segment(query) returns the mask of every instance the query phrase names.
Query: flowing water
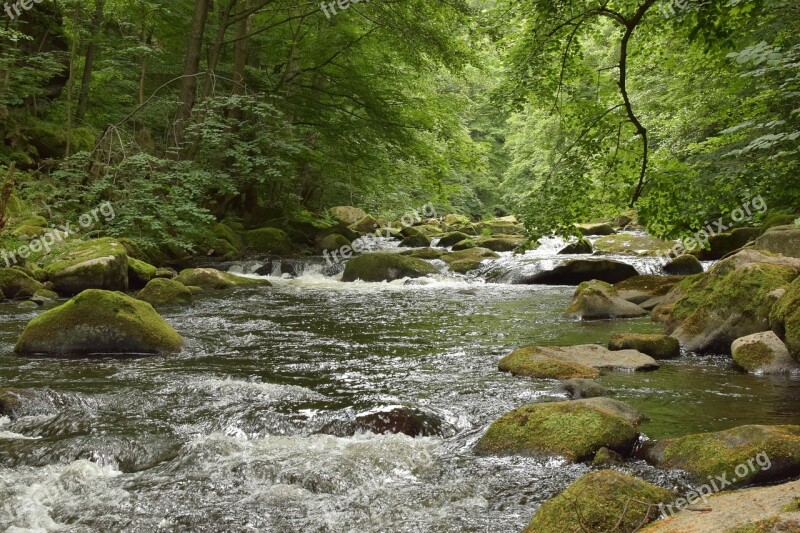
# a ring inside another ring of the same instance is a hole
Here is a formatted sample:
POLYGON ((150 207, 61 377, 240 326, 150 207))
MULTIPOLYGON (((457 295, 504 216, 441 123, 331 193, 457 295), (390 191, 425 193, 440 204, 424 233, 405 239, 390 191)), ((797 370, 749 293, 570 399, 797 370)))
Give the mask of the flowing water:
MULTIPOLYGON (((478 457, 470 450, 490 422, 507 411, 534 401, 565 397, 555 382, 515 377, 496 371, 497 359, 524 344, 605 343, 614 332, 658 330, 648 319, 578 323, 561 316, 574 288, 513 284, 526 272, 558 259, 540 249, 520 258, 505 254, 500 263, 506 283, 487 283, 480 277, 442 275, 435 279, 385 284, 342 283, 317 261, 307 260, 290 264, 299 277, 288 280, 280 265, 271 266, 273 287, 203 295, 192 307, 164 310, 164 316, 187 340, 187 348, 178 356, 129 359, 19 359, 12 354, 14 342, 27 321, 37 314, 12 303, 0 303, 0 385, 32 390, 14 421, 0 417, 0 529, 11 531, 387 531, 471 531, 516 532, 523 528, 540 504, 589 470, 588 466, 523 457, 478 457), (419 436, 369 431, 390 420, 419 436)), ((728 358, 685 355, 652 373, 608 373, 598 380, 651 418, 641 428, 646 437, 655 439, 752 423, 800 423, 799 378, 746 376, 736 370, 728 358)), ((624 469, 668 487, 682 481, 681 477, 633 461, 624 469)), ((653 260, 627 258, 642 272, 658 269, 653 260)), ((264 262, 233 264, 233 271, 254 272, 264 262)))

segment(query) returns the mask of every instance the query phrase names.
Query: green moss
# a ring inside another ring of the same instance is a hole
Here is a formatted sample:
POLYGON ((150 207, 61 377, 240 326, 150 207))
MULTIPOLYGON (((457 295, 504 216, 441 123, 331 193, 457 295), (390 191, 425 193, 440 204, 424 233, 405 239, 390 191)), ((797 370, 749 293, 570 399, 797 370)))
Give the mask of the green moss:
POLYGON ((14 352, 23 355, 80 355, 96 353, 116 354, 139 353, 165 353, 181 351, 183 340, 155 311, 151 305, 118 292, 90 289, 83 292, 66 303, 42 314, 29 322, 19 339, 14 352))
POLYGON ((147 302, 153 305, 169 305, 176 304, 183 305, 190 304, 193 300, 193 295, 192 291, 180 282, 168 279, 157 278, 150 281, 136 296, 139 299, 147 302))
POLYGON ((144 287, 156 274, 157 268, 143 261, 129 257, 127 258, 128 268, 129 287, 133 289, 144 287))
POLYGON ((18 268, 0 268, 0 289, 6 298, 15 299, 30 298, 37 291, 43 288, 43 285, 18 268))
POLYGON ((400 242, 399 246, 404 247, 424 248, 431 246, 431 239, 425 235, 420 233, 416 235, 412 235, 405 238, 400 242))
POLYGON ((436 268, 423 260, 398 254, 380 253, 371 253, 352 258, 348 261, 341 281, 350 282, 358 280, 370 282, 392 281, 406 277, 415 278, 437 273, 436 268))
POLYGON ((497 236, 495 237, 483 237, 479 238, 474 241, 475 246, 488 249, 497 252, 508 252, 513 251, 522 245, 524 239, 521 237, 507 236, 497 236))
POLYGON ((541 507, 522 533, 560 533, 575 531, 586 533, 629 532, 637 531, 641 526, 658 518, 659 514, 658 505, 672 501, 674 495, 669 491, 623 473, 610 470, 602 470, 584 475, 571 485, 560 495, 548 501, 541 507))
POLYGON ((796 278, 791 284, 784 295, 777 302, 772 309, 769 319, 772 328, 784 341, 790 353, 795 359, 800 361, 800 278, 796 278))
POLYGON ((614 235, 608 235, 596 240, 594 246, 595 251, 604 254, 624 254, 642 256, 657 256, 661 255, 672 248, 675 243, 670 241, 666 241, 645 235, 616 234, 614 235))
POLYGON ((269 281, 261 279, 253 279, 240 276, 210 268, 196 268, 192 269, 184 269, 174 280, 186 286, 196 286, 206 289, 228 289, 240 287, 265 286, 271 286, 269 281))
POLYGON ((638 275, 615 284, 614 287, 617 291, 640 291, 650 293, 653 297, 666 295, 676 284, 685 282, 688 278, 681 276, 638 275))
POLYGON ((432 260, 439 259, 446 253, 441 250, 430 248, 422 248, 424 249, 410 250, 401 252, 402 255, 407 255, 411 257, 427 260, 432 260))
POLYGON ((774 353, 766 345, 760 342, 753 342, 739 347, 736 351, 734 359, 738 365, 748 372, 754 372, 764 367, 773 361, 774 353))
POLYGON ((345 237, 341 235, 336 233, 332 233, 322 238, 319 243, 318 248, 322 250, 332 251, 337 250, 345 246, 351 246, 351 241, 345 237))
MULTIPOLYGON (((772 517, 767 519, 761 520, 748 524, 731 528, 725 529, 723 533, 771 533, 779 531, 794 531, 790 529, 776 528, 780 521, 780 517, 772 517)), ((795 526, 800 525, 795 522, 795 526)))
POLYGON ((226 240, 217 238, 212 241, 208 253, 216 257, 220 257, 227 261, 234 260, 240 256, 239 250, 232 244, 226 240))
POLYGON ((55 254, 45 257, 45 270, 49 280, 54 283, 59 293, 70 294, 76 294, 88 288, 97 288, 111 290, 126 290, 128 286, 128 257, 125 247, 117 240, 110 238, 103 238, 85 241, 70 241, 61 253, 55 254))
POLYGON ((592 378, 599 375, 599 371, 596 369, 547 356, 540 351, 538 347, 523 347, 502 358, 498 364, 499 370, 517 375, 546 379, 592 378))
POLYGON ((225 240, 235 248, 239 248, 243 245, 242 239, 233 228, 224 223, 216 223, 212 229, 212 234, 219 239, 225 240))
POLYGON ((18 226, 30 226, 42 228, 48 228, 48 222, 46 218, 42 216, 34 216, 28 217, 15 224, 18 226))
POLYGON ((800 496, 784 506, 781 510, 783 512, 800 512, 800 496))
POLYGON ((561 456, 573 461, 590 460, 600 448, 605 446, 626 456, 639 436, 633 424, 624 418, 579 402, 570 401, 527 405, 504 415, 493 423, 476 445, 476 453, 533 455, 544 454, 561 456))
POLYGON ((281 255, 289 255, 292 251, 292 243, 289 237, 283 230, 275 228, 261 228, 245 232, 243 236, 246 245, 251 249, 257 252, 281 255))
POLYGON ((451 232, 442 236, 439 240, 437 246, 444 247, 450 247, 457 244, 462 241, 469 239, 468 235, 462 232, 451 232))
POLYGON ((774 480, 800 473, 800 426, 767 426, 749 425, 718 432, 694 434, 675 439, 668 439, 657 444, 650 455, 662 468, 677 468, 689 472, 696 481, 701 482, 727 473, 728 479, 733 487, 759 482, 774 480), (764 452, 769 457, 770 467, 766 469, 755 462, 755 458, 764 452), (748 465, 748 460, 752 466, 747 468, 747 472, 735 472, 738 465, 748 465))
POLYGON ((480 261, 468 259, 451 262, 449 266, 451 272, 462 274, 466 274, 471 271, 475 270, 480 267, 480 261))
POLYGON ((651 356, 655 359, 670 359, 680 356, 680 342, 676 339, 665 335, 655 334, 639 334, 629 333, 615 335, 610 339, 608 347, 611 350, 615 350, 634 349, 651 356))
POLYGON ((475 247, 469 247, 471 248, 456 251, 442 255, 441 259, 449 264, 459 261, 468 260, 479 261, 485 259, 499 258, 498 254, 485 248, 475 247))

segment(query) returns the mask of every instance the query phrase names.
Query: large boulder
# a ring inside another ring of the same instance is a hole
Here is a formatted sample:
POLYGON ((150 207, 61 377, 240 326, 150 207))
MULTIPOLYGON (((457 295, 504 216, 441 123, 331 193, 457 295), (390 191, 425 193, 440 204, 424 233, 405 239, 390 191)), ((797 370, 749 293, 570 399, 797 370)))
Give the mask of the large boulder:
POLYGON ((761 229, 748 227, 744 227, 725 232, 712 235, 708 238, 708 244, 703 248, 689 252, 698 257, 701 261, 713 261, 721 259, 738 250, 757 238, 761 233, 761 229))
POLYGON ((136 296, 139 299, 149 303, 154 306, 161 305, 185 305, 190 304, 193 300, 193 296, 192 291, 183 284, 177 281, 170 279, 157 278, 150 281, 136 296))
POLYGON ((695 256, 690 254, 683 254, 671 260, 663 267, 663 271, 667 274, 681 276, 699 274, 704 272, 703 266, 695 256))
POLYGON ((292 242, 289 236, 282 229, 267 227, 257 229, 248 231, 243 234, 244 241, 247 247, 256 252, 278 255, 288 255, 293 251, 292 242))
POLYGON ((368 216, 368 214, 362 209, 350 206, 338 206, 330 209, 329 211, 333 218, 345 226, 349 226, 368 216))
POLYGON ((128 290, 128 257, 126 249, 120 241, 110 238, 102 238, 91 240, 70 242, 66 250, 56 255, 45 258, 44 270, 58 293, 66 295, 74 295, 91 288, 118 291, 128 290))
POLYGON ((591 378, 597 376, 601 370, 645 371, 659 369, 659 364, 651 357, 635 350, 611 351, 599 345, 589 344, 563 347, 549 346, 530 346, 521 348, 502 358, 498 364, 499 370, 518 375, 540 378, 559 379, 582 378, 591 378))
POLYGON ((338 250, 346 246, 352 246, 352 242, 346 237, 337 233, 332 233, 322 238, 318 243, 318 249, 321 251, 333 251, 338 250))
POLYGON ((623 318, 639 317, 647 314, 647 311, 635 304, 622 299, 612 285, 600 281, 594 280, 587 282, 581 283, 573 295, 573 299, 566 312, 567 316, 584 320, 623 318))
POLYGON ((490 237, 482 237, 474 240, 476 247, 482 247, 497 252, 508 252, 513 251, 523 244, 524 237, 507 235, 506 236, 490 237))
POLYGON ((574 242, 568 244, 558 252, 558 255, 581 255, 592 254, 594 251, 592 243, 588 239, 582 238, 574 242))
POLYGON ((674 496, 670 491, 623 473, 612 470, 600 470, 584 475, 559 495, 545 502, 539 509, 522 533, 562 533, 566 532, 599 533, 616 532, 625 533, 637 531, 644 525, 659 517, 659 506, 673 500, 674 496))
POLYGON ((476 231, 480 234, 488 233, 492 235, 523 235, 525 232, 525 227, 517 222, 513 222, 509 219, 495 219, 492 220, 481 222, 475 225, 476 231))
POLYGON ((795 360, 800 361, 800 277, 798 277, 781 296, 771 311, 769 317, 770 325, 775 333, 784 341, 789 352, 795 360))
POLYGON ((179 352, 183 345, 183 338, 169 326, 151 305, 118 292, 88 289, 67 302, 36 317, 26 326, 17 343, 15 351, 18 355, 33 356, 43 355, 52 356, 118 355, 159 354, 179 352))
POLYGON ((636 269, 629 264, 617 261, 601 259, 574 259, 566 262, 552 269, 537 273, 527 278, 524 283, 531 284, 558 285, 571 285, 575 286, 586 281, 597 280, 609 283, 616 283, 638 275, 636 269))
POLYGON ((443 261, 448 264, 450 272, 465 274, 479 268, 484 260, 500 257, 496 253, 488 249, 480 247, 473 247, 466 249, 444 254, 440 256, 443 261))
POLYGON ((451 232, 446 234, 439 239, 437 246, 444 247, 450 247, 455 245, 462 241, 469 239, 470 238, 466 233, 455 231, 457 232, 451 232))
POLYGON ((647 235, 625 233, 609 235, 600 238, 594 241, 594 249, 599 254, 614 254, 644 256, 658 256, 668 252, 675 244, 674 242, 661 240, 647 235))
POLYGON ((17 268, 0 268, 0 291, 5 298, 16 299, 30 298, 39 290, 43 288, 43 284, 31 277, 21 269, 17 268))
POLYGON ((576 224, 575 226, 580 233, 585 236, 603 236, 612 235, 616 233, 613 227, 607 223, 594 223, 590 224, 576 224))
POLYGON ((352 231, 361 236, 369 234, 373 234, 380 229, 380 223, 376 219, 369 215, 365 216, 349 226, 352 231))
POLYGON ((639 351, 652 357, 657 360, 666 359, 672 359, 680 356, 680 345, 678 340, 670 336, 658 334, 649 334, 624 333, 613 335, 609 342, 608 348, 613 351, 631 349, 639 351))
POLYGON ((695 482, 702 483, 720 476, 727 476, 727 484, 717 487, 721 489, 787 480, 800 474, 800 426, 792 425, 769 426, 761 425, 748 425, 718 432, 693 434, 678 438, 663 440, 645 450, 645 459, 661 468, 679 469, 688 472, 695 482))
POLYGON ((475 446, 475 451, 480 454, 555 455, 576 462, 592 459, 599 448, 606 447, 625 456, 629 455, 639 436, 636 425, 627 414, 631 408, 621 402, 605 398, 593 398, 586 400, 578 400, 527 405, 510 412, 493 422, 475 446), (613 403, 620 403, 623 407, 616 408, 613 403), (603 399, 605 403, 594 403, 603 399))
POLYGON ((195 286, 204 289, 214 289, 218 290, 242 287, 262 286, 271 286, 270 282, 266 280, 248 278, 221 271, 211 268, 194 268, 181 271, 174 281, 179 282, 188 287, 195 286))
POLYGON ((155 276, 158 269, 154 266, 141 260, 135 259, 129 256, 128 259, 128 269, 129 289, 141 289, 155 276))
POLYGON ((731 349, 732 357, 737 364, 749 373, 766 374, 773 374, 800 371, 800 364, 790 356, 788 349, 778 336, 773 331, 767 331, 746 336, 735 340, 732 344, 731 349))
POLYGON ((769 321, 770 313, 777 300, 775 291, 788 286, 800 273, 800 259, 768 255, 757 250, 745 249, 721 261, 704 274, 688 278, 675 288, 680 294, 674 304, 662 310, 667 332, 678 339, 687 351, 701 352, 730 353, 731 343, 738 338, 770 329, 769 321))
POLYGON ((350 282, 358 280, 369 282, 393 281, 404 278, 416 278, 438 273, 437 269, 428 263, 421 259, 398 254, 384 253, 371 253, 352 258, 348 261, 341 281, 350 282))
POLYGON ((431 239, 422 233, 417 233, 419 234, 412 235, 403 239, 399 244, 400 247, 421 248, 428 248, 431 244, 431 239))
POLYGON ((796 258, 800 258, 800 225, 789 225, 773 227, 769 229, 762 235, 755 240, 755 248, 796 258))

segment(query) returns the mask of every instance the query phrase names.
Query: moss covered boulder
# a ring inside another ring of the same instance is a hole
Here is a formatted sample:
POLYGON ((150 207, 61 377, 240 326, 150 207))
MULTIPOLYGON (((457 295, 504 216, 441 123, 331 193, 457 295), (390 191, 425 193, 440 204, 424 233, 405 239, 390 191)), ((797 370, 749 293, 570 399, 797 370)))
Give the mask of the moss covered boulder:
POLYGON ((586 320, 640 317, 646 315, 647 311, 635 304, 620 298, 617 292, 612 285, 601 281, 594 280, 580 284, 573 295, 573 299, 566 311, 566 316, 586 320))
POLYGON ((629 349, 633 349, 648 355, 657 360, 666 359, 672 359, 680 356, 680 344, 678 340, 672 337, 660 334, 648 334, 625 333, 613 335, 609 342, 608 348, 613 351, 629 349))
POLYGON ((330 209, 329 211, 332 217, 340 223, 349 226, 368 216, 368 214, 362 209, 350 206, 338 206, 330 209))
POLYGON ((612 470, 601 470, 584 475, 571 485, 562 493, 544 503, 522 533, 563 533, 567 532, 596 533, 616 532, 621 533, 631 533, 638 530, 644 525, 659 518, 659 505, 671 502, 675 495, 670 491, 623 473, 612 470))
POLYGON ((651 357, 635 350, 611 351, 602 346, 590 344, 563 347, 549 346, 529 346, 518 349, 501 359, 498 365, 499 370, 529 377, 554 379, 591 378, 596 376, 603 370, 647 371, 659 368, 659 364, 651 357))
POLYGON ((800 362, 800 277, 797 277, 779 299, 772 309, 769 317, 770 325, 773 330, 784 342, 791 355, 795 360, 800 362))
POLYGON ((361 236, 374 233, 380 229, 380 223, 374 217, 367 215, 349 226, 352 231, 361 236))
POLYGON ((27 274, 21 269, 15 268, 0 268, 0 290, 5 297, 9 299, 17 299, 30 298, 39 290, 44 288, 43 284, 27 274))
POLYGON ((470 236, 462 232, 451 232, 446 234, 439 239, 436 246, 445 247, 450 247, 470 238, 470 236))
POLYGON ((212 289, 219 290, 243 287, 264 286, 271 286, 270 282, 266 280, 248 278, 210 268, 193 268, 183 270, 174 280, 188 287, 191 286, 201 287, 203 289, 212 289))
POLYGON ((673 259, 666 264, 663 269, 666 274, 683 276, 703 273, 704 270, 701 263, 694 255, 684 254, 673 259))
POLYGON ((358 280, 369 282, 375 282, 392 281, 404 278, 417 278, 427 276, 438 272, 436 268, 421 259, 398 254, 384 253, 371 253, 352 258, 348 261, 341 281, 350 282, 358 280))
POLYGON ((770 252, 777 253, 796 258, 800 258, 800 226, 793 224, 790 225, 778 226, 770 228, 762 235, 755 240, 754 246, 758 249, 766 250, 770 252))
POLYGON ((568 244, 558 252, 558 255, 581 255, 592 254, 594 250, 592 243, 588 239, 582 238, 574 242, 568 244))
POLYGON ((471 222, 469 218, 465 216, 457 214, 447 214, 444 219, 444 224, 448 226, 458 227, 461 226, 467 226, 471 224, 471 222))
POLYGON ((411 257, 428 260, 433 260, 443 258, 441 257, 447 253, 444 251, 432 248, 423 248, 421 249, 401 251, 401 255, 407 255, 411 257))
POLYGON ((600 448, 606 447, 625 456, 629 455, 639 436, 635 423, 609 409, 589 403, 593 400, 616 401, 605 398, 534 404, 524 406, 506 414, 491 424, 487 431, 475 446, 476 453, 506 455, 538 455, 559 456, 575 462, 590 460, 600 448))
POLYGON ((738 338, 770 329, 769 317, 777 299, 775 290, 787 287, 800 273, 800 259, 769 255, 756 250, 746 249, 718 263, 706 273, 689 278, 676 287, 682 295, 667 310, 665 322, 668 333, 677 338, 686 350, 698 352, 730 353, 731 343, 738 338))
POLYGON ((154 266, 140 260, 128 257, 128 271, 129 289, 141 289, 154 277, 158 269, 154 266))
POLYGON ((418 233, 404 238, 398 245, 402 247, 423 248, 428 248, 431 244, 431 239, 427 236, 421 233, 418 233))
POLYGON ((278 255, 288 255, 293 251, 292 242, 289 236, 282 229, 266 227, 248 231, 243 234, 243 239, 247 247, 256 252, 278 255))
POLYGON ((615 284, 613 288, 617 291, 618 296, 630 302, 638 304, 657 297, 664 296, 679 282, 685 279, 681 276, 637 275, 615 284))
POLYGON ((467 260, 476 261, 481 261, 487 259, 495 259, 500 257, 497 253, 485 248, 475 247, 474 247, 463 250, 455 251, 441 256, 442 260, 447 264, 451 264, 455 262, 467 260))
POLYGON ((69 301, 36 317, 26 326, 17 343, 15 351, 18 355, 32 356, 36 355, 57 356, 161 354, 181 351, 183 338, 169 326, 150 304, 117 292, 89 289, 81 293, 69 301))
POLYGON ((128 257, 126 249, 120 241, 110 238, 101 238, 92 240, 71 242, 63 252, 44 259, 44 269, 58 294, 73 295, 89 288, 124 291, 128 289, 128 257))
POLYGON ((635 276, 639 274, 634 267, 624 262, 604 259, 575 259, 568 260, 552 269, 539 272, 527 278, 524 283, 531 284, 562 285, 571 285, 576 286, 585 281, 598 280, 610 283, 617 283, 635 276))
POLYGON ((351 246, 352 242, 346 237, 337 233, 332 233, 322 238, 318 243, 317 248, 322 251, 334 251, 347 246, 351 246))
POLYGON ((660 468, 680 469, 689 473, 696 482, 703 483, 718 476, 726 475, 728 483, 722 489, 754 484, 780 481, 790 479, 800 474, 800 426, 788 425, 775 426, 755 425, 745 425, 725 431, 693 434, 678 438, 663 440, 645 450, 646 459, 660 468))
POLYGON ((729 232, 719 233, 711 236, 708 240, 708 245, 703 248, 690 252, 703 261, 712 261, 719 260, 735 252, 756 239, 760 236, 762 232, 760 228, 744 227, 746 228, 737 228, 729 232))
POLYGON ((485 248, 497 252, 511 252, 518 248, 523 243, 524 238, 520 236, 507 235, 503 236, 481 237, 474 240, 476 247, 485 248))
POLYGON ((745 336, 732 342, 731 351, 734 361, 747 372, 759 374, 776 374, 800 371, 800 364, 790 356, 788 349, 778 336, 771 331, 745 336))
POLYGON ((190 304, 193 300, 193 294, 191 290, 181 283, 170 279, 157 278, 152 280, 138 293, 136 297, 155 306, 160 305, 185 305, 190 304))
POLYGON ((592 223, 588 224, 576 224, 575 226, 580 233, 585 236, 603 236, 612 235, 616 233, 611 224, 605 223, 592 223))

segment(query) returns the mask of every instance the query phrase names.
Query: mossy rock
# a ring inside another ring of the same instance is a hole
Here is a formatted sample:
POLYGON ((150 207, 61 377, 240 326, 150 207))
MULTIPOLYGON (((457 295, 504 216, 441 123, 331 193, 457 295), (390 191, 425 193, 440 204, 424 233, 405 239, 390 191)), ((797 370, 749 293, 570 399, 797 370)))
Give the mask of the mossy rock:
POLYGON ((463 251, 478 247, 475 239, 469 238, 471 239, 466 239, 459 242, 452 246, 452 250, 455 252, 459 251, 463 251))
POLYGON ((613 286, 601 281, 593 280, 580 284, 573 295, 573 299, 566 311, 566 315, 584 320, 611 319, 639 317, 646 315, 647 311, 635 304, 621 298, 613 286))
POLYGON ((554 357, 542 352, 538 347, 524 347, 515 351, 501 359, 498 365, 498 370, 512 374, 537 378, 552 379, 591 378, 599 375, 599 369, 554 357))
POLYGON ((182 283, 169 279, 157 278, 152 280, 135 296, 139 299, 149 303, 154 306, 161 305, 187 305, 193 302, 193 292, 182 283))
POLYGON ((42 289, 37 291, 31 298, 31 301, 41 306, 54 304, 59 297, 57 293, 46 289, 42 289))
POLYGON ((418 234, 407 237, 402 240, 399 245, 400 247, 421 248, 428 248, 431 244, 431 239, 423 234, 418 234))
POLYGON ((454 261, 449 264, 449 270, 452 272, 464 275, 479 268, 481 264, 479 260, 463 259, 465 260, 454 261))
POLYGON ((800 258, 800 228, 795 223, 790 225, 778 226, 768 229, 765 233, 756 239, 754 246, 758 249, 780 254, 791 257, 800 258))
POLYGON ((179 352, 183 345, 183 340, 148 303, 140 301, 121 293, 94 289, 88 289, 66 303, 46 312, 31 320, 22 333, 15 348, 15 352, 20 355, 70 356, 102 354, 107 355, 161 354, 179 352))
POLYGON ((30 276, 20 269, 16 268, 0 268, 0 289, 6 298, 11 299, 22 299, 31 297, 39 290, 45 288, 41 283, 30 276))
POLYGON ((594 250, 592 243, 588 239, 582 238, 576 242, 568 244, 558 252, 558 255, 579 255, 592 254, 594 250))
POLYGON ((38 226, 20 225, 15 228, 11 233, 14 237, 27 241, 29 241, 35 238, 41 237, 47 231, 43 228, 38 226))
POLYGON ((261 228, 245 232, 243 236, 246 246, 256 252, 280 255, 289 255, 292 251, 292 243, 290 238, 283 230, 276 228, 261 228))
POLYGON ((342 277, 343 282, 352 282, 358 280, 366 282, 373 282, 392 281, 404 278, 416 278, 438 273, 437 269, 428 263, 421 259, 398 254, 382 253, 371 253, 352 258, 348 262, 342 277))
POLYGON ((624 333, 615 335, 609 340, 608 348, 613 351, 629 349, 633 349, 646 354, 657 360, 666 359, 672 359, 680 356, 680 344, 678 340, 667 335, 653 334, 624 333))
POLYGON ((128 256, 125 247, 118 241, 112 238, 102 238, 85 241, 76 241, 70 242, 67 248, 62 252, 54 256, 45 258, 45 270, 49 279, 55 286, 58 294, 73 295, 91 288, 124 291, 128 289, 128 256))
POLYGON ((596 468, 605 467, 616 466, 620 465, 624 462, 624 458, 619 454, 603 446, 595 455, 592 461, 592 467, 596 468))
POLYGON ((553 455, 563 457, 571 461, 578 462, 592 459, 600 448, 605 447, 627 456, 638 439, 639 434, 634 424, 624 417, 587 403, 588 399, 572 401, 531 404, 511 411, 492 423, 484 435, 475 446, 475 451, 480 454, 519 455, 553 455))
POLYGON ((665 296, 675 285, 683 280, 683 276, 638 275, 614 284, 614 288, 620 297, 626 300, 637 304, 658 296, 665 296))
POLYGON ((716 264, 707 273, 689 279, 679 285, 681 296, 672 306, 666 324, 668 333, 677 338, 686 350, 698 352, 730 353, 731 343, 738 338, 768 330, 770 313, 776 302, 774 290, 787 287, 800 274, 800 260, 781 256, 771 256, 756 250, 744 250, 716 264))
POLYGON ((332 217, 339 222, 347 226, 351 225, 368 216, 368 214, 362 209, 350 206, 339 206, 328 209, 332 217))
POLYGON ((610 532, 631 533, 659 517, 659 505, 669 503, 675 496, 672 492, 626 474, 612 470, 601 470, 584 475, 559 495, 544 503, 522 533, 562 533, 572 531, 587 533, 605 533, 610 532))
POLYGON ((769 318, 770 325, 775 333, 784 341, 789 352, 795 360, 800 361, 800 277, 798 277, 791 284, 786 292, 780 298, 771 310, 769 318))
POLYGON ((526 279, 524 283, 531 284, 560 285, 578 285, 584 281, 598 280, 610 283, 617 283, 635 276, 639 274, 635 267, 623 262, 605 259, 573 259, 568 260, 552 269, 542 271, 526 279))
POLYGON ((116 240, 124 247, 126 252, 129 257, 148 263, 152 263, 153 261, 148 253, 132 239, 128 238, 120 238, 116 240))
POLYGON ((380 224, 374 217, 367 215, 349 226, 352 231, 361 236, 374 233, 380 229, 380 224))
POLYGON ((482 237, 474 240, 474 244, 478 247, 489 249, 496 252, 509 252, 513 251, 523 244, 524 238, 520 236, 501 236, 497 237, 482 237))
POLYGON ((663 268, 664 272, 671 275, 688 275, 701 274, 704 270, 701 263, 694 255, 688 254, 683 254, 669 261, 663 268))
POLYGON ((455 245, 462 241, 467 240, 470 238, 468 235, 462 232, 451 232, 442 236, 438 241, 437 246, 444 247, 450 247, 455 245))
POLYGON ((512 222, 509 220, 494 219, 492 220, 481 222, 475 225, 477 232, 484 235, 523 235, 525 232, 524 226, 516 222, 512 222))
POLYGON ((473 247, 462 250, 455 251, 441 255, 441 259, 449 265, 456 262, 463 261, 481 261, 485 259, 495 259, 500 257, 498 254, 489 249, 477 247, 473 247))
POLYGON ((129 288, 134 290, 143 288, 153 278, 156 273, 157 269, 156 267, 140 260, 128 257, 128 272, 129 288))
POLYGON ((48 222, 46 218, 42 216, 37 215, 35 216, 31 216, 19 221, 16 225, 19 226, 30 226, 42 228, 48 228, 48 222))
POLYGON ((603 254, 613 254, 643 256, 660 256, 669 251, 676 243, 659 239, 645 235, 640 235, 622 233, 618 234, 605 236, 594 241, 594 249, 596 253, 603 254))
POLYGON ((602 346, 590 344, 563 347, 551 346, 529 346, 518 349, 501 359, 498 365, 499 370, 509 372, 515 375, 552 379, 589 378, 596 377, 601 370, 647 371, 659 368, 659 364, 651 357, 635 350, 612 351, 602 346))
POLYGON ((737 228, 731 231, 712 235, 708 240, 708 246, 694 251, 689 252, 695 255, 702 261, 712 261, 719 260, 727 256, 743 247, 760 236, 763 231, 759 228, 737 228))
POLYGON ((614 235, 616 232, 610 224, 606 223, 594 223, 590 224, 576 224, 575 226, 580 233, 585 236, 601 236, 614 235))
POLYGON ((592 379, 578 378, 571 378, 561 383, 560 387, 569 394, 570 398, 575 399, 602 397, 608 396, 609 390, 592 379))
POLYGON ((338 250, 343 247, 352 245, 352 242, 346 237, 337 233, 332 233, 327 235, 320 240, 318 244, 318 249, 325 251, 325 250, 330 251, 338 250))
POLYGON ((187 286, 196 286, 205 289, 220 290, 244 287, 265 286, 272 286, 268 280, 248 278, 221 271, 211 268, 192 268, 184 270, 173 280, 187 286))
POLYGON ((230 261, 237 259, 241 254, 238 248, 226 240, 217 238, 211 242, 206 255, 223 258, 223 260, 230 261))
POLYGON ((403 255, 407 255, 415 258, 427 260, 433 260, 440 259, 446 252, 437 249, 429 248, 421 248, 423 249, 409 250, 400 253, 403 255))
POLYGON ((749 373, 766 374, 774 374, 795 372, 800 371, 800 364, 792 358, 786 346, 773 331, 767 331, 736 339, 732 344, 731 349, 733 360, 742 368, 749 373))
POLYGON ((471 222, 469 218, 465 216, 457 214, 447 214, 444 219, 444 223, 448 226, 455 226, 453 227, 462 226, 467 226, 471 224, 471 222))
POLYGON ((221 222, 215 224, 212 228, 212 233, 216 238, 225 240, 236 249, 243 247, 243 242, 241 236, 230 226, 221 222))
POLYGON ((646 459, 658 467, 684 470, 690 474, 694 481, 700 483, 726 474, 730 484, 723 488, 731 488, 748 485, 781 481, 790 479, 800 474, 800 426, 788 425, 746 425, 719 432, 693 434, 678 438, 663 440, 646 450, 646 459))

